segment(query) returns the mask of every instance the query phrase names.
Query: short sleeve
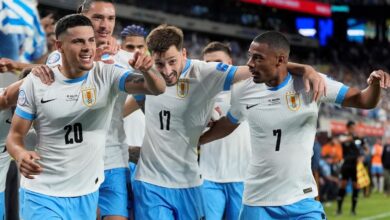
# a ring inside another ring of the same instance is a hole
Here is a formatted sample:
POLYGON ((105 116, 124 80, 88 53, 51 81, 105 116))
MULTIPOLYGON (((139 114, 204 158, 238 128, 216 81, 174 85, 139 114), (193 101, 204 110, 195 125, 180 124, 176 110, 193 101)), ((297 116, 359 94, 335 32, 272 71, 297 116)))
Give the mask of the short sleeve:
POLYGON ((112 89, 116 94, 120 92, 126 92, 125 87, 127 77, 128 77, 133 74, 133 70, 127 69, 119 65, 106 64, 102 64, 104 65, 104 69, 103 73, 105 77, 108 77, 108 81, 112 84, 112 89))
POLYGON ((349 89, 349 87, 340 82, 336 81, 325 75, 322 76, 325 77, 327 89, 327 94, 321 98, 321 102, 329 103, 333 103, 341 105, 343 103, 345 96, 349 89))
POLYGON ((232 88, 231 102, 231 106, 227 113, 226 117, 234 124, 239 124, 246 119, 246 106, 242 101, 243 94, 245 83, 245 81, 241 81, 243 82, 236 83, 232 88))
POLYGON ((15 112, 15 114, 24 119, 32 121, 36 118, 36 107, 34 97, 33 76, 32 74, 30 75, 24 79, 24 81, 19 90, 19 94, 18 98, 17 105, 15 112))
POLYGON ((237 68, 237 66, 234 66, 222 63, 212 62, 206 63, 208 62, 202 62, 199 66, 200 77, 202 81, 203 84, 210 87, 210 89, 214 89, 216 92, 216 94, 222 91, 226 91, 230 90, 231 86, 232 85, 237 68))

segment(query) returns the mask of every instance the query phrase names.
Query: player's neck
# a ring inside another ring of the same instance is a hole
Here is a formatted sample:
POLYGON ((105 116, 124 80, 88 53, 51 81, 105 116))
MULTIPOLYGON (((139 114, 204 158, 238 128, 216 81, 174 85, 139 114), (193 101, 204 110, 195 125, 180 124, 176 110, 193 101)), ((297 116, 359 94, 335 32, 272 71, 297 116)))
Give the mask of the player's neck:
POLYGON ((265 83, 268 87, 276 87, 283 83, 286 79, 286 78, 288 75, 288 71, 286 70, 284 71, 278 71, 277 76, 277 77, 265 83))
POLYGON ((65 64, 64 64, 60 66, 59 65, 59 69, 62 74, 67 78, 72 79, 78 78, 84 75, 87 71, 74 68, 65 64))

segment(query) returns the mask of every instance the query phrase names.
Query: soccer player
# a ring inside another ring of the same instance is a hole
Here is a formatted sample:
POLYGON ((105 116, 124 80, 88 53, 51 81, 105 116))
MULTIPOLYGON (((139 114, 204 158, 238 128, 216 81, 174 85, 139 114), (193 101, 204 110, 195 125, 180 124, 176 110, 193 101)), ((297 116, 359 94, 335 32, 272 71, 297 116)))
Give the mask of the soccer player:
POLYGON ((0 219, 3 219, 5 214, 5 196, 4 198, 5 192, 6 180, 7 174, 11 159, 7 151, 5 143, 8 132, 10 128, 12 116, 12 108, 16 103, 19 88, 22 82, 21 81, 12 84, 5 88, 0 88, 0 148, 0 219))
POLYGON ((18 103, 7 140, 7 145, 9 152, 17 162, 22 176, 22 186, 24 190, 24 207, 21 213, 24 219, 39 219, 50 218, 73 219, 95 219, 98 199, 98 189, 104 178, 104 163, 103 159, 104 147, 114 105, 118 92, 158 94, 165 90, 164 82, 159 78, 151 68, 152 64, 151 58, 141 54, 136 54, 132 65, 142 73, 142 78, 134 77, 132 73, 114 65, 93 62, 95 54, 96 45, 94 33, 91 21, 83 15, 69 15, 59 20, 56 26, 56 46, 62 57, 62 64, 52 69, 56 80, 50 85, 43 84, 39 79, 32 75, 28 76, 24 81, 19 93, 18 103), (34 120, 33 125, 39 139, 36 151, 28 151, 24 149, 23 140, 34 120))
MULTIPOLYGON (((198 139, 209 120, 214 104, 214 98, 219 92, 230 89, 231 84, 249 77, 249 69, 245 66, 234 66, 216 62, 207 63, 203 61, 187 59, 186 50, 183 46, 183 32, 175 26, 161 25, 151 31, 147 38, 147 44, 157 69, 162 75, 168 87, 165 93, 156 98, 152 96, 142 97, 136 97, 140 105, 145 107, 145 114, 146 126, 144 142, 141 148, 141 155, 137 165, 136 176, 133 187, 135 202, 135 219, 200 219, 204 217, 203 204, 201 194, 202 177, 197 162, 198 155, 197 150, 198 139)), ((322 91, 323 80, 317 81, 320 77, 314 72, 307 75, 316 80, 316 87, 322 91)), ((307 68, 306 66, 291 64, 296 73, 307 68)))
MULTIPOLYGON (((100 215, 107 220, 119 220, 128 218, 128 207, 132 207, 128 200, 131 188, 127 182, 130 175, 130 171, 128 167, 129 154, 128 153, 128 146, 126 143, 126 136, 124 128, 123 111, 123 107, 127 97, 126 93, 120 93, 117 98, 110 127, 108 130, 108 136, 106 141, 105 160, 105 180, 101 186, 99 192, 99 203, 100 215)), ((90 19, 93 25, 97 46, 100 48, 97 60, 105 60, 102 62, 114 63, 126 69, 132 69, 128 62, 132 57, 135 52, 144 53, 146 49, 142 50, 134 50, 130 52, 123 50, 116 51, 116 39, 112 37, 113 30, 115 25, 116 11, 112 0, 85 0, 79 7, 78 12, 84 15, 90 19)), ((61 64, 61 55, 58 51, 54 51, 49 57, 47 61, 47 66, 56 66, 61 64)), ((39 67, 44 71, 46 67, 39 67)))
POLYGON ((364 139, 361 138, 356 135, 356 125, 354 121, 348 121, 346 125, 347 130, 347 134, 341 140, 342 147, 343 151, 343 158, 344 160, 341 169, 341 182, 337 198, 337 215, 342 214, 342 206, 346 191, 346 186, 349 180, 353 181, 352 182, 352 199, 351 214, 356 216, 356 207, 358 199, 359 190, 359 186, 357 180, 357 166, 359 157, 363 157, 366 148, 364 139))
MULTIPOLYGON (((240 219, 298 219, 302 218, 319 219, 326 219, 322 205, 313 198, 318 195, 316 184, 311 171, 311 159, 317 122, 319 102, 310 102, 312 94, 305 91, 301 76, 291 76, 287 69, 290 47, 288 40, 279 32, 271 31, 257 36, 250 45, 248 52, 249 56, 248 65, 253 77, 244 81, 232 89, 232 106, 227 115, 216 122, 213 127, 200 137, 200 145, 225 136, 233 131, 243 119, 248 120, 251 136, 252 155, 250 160, 244 187, 243 205, 240 215, 240 219)), ((374 71, 368 78, 368 87, 362 91, 355 88, 351 88, 330 79, 326 78, 327 96, 321 97, 320 102, 331 102, 351 107, 372 108, 379 102, 381 87, 385 88, 389 86, 389 75, 381 71, 374 71)))
MULTIPOLYGON (((243 183, 245 176, 246 170, 250 156, 250 137, 248 124, 245 120, 232 134, 220 140, 201 146, 200 161, 200 168, 204 181, 203 186, 203 190, 205 210, 205 215, 206 219, 223 219, 223 215, 228 220, 237 220, 242 203, 243 183)), ((218 42, 211 42, 202 51, 204 61, 209 62, 222 62, 226 64, 232 65, 231 50, 228 45, 218 42)), ((215 106, 225 115, 230 106, 230 99, 231 95, 230 90, 217 95, 215 106)))

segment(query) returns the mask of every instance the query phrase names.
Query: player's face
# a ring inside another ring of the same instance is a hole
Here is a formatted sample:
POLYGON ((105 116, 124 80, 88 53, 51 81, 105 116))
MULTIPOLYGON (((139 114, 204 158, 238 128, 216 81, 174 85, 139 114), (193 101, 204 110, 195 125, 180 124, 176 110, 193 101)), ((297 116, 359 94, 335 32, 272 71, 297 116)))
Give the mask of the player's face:
POLYGON ((204 54, 203 59, 204 61, 209 62, 220 62, 231 65, 232 64, 232 60, 229 56, 229 55, 222 51, 213 51, 215 52, 206 53, 204 54))
POLYGON ((111 36, 113 32, 115 24, 115 20, 116 16, 115 12, 115 8, 113 4, 108 2, 93 2, 90 8, 84 15, 88 17, 91 21, 93 25, 95 33, 96 40, 98 44, 106 43, 111 36))
POLYGON ((176 47, 177 46, 172 45, 166 52, 160 53, 152 53, 152 56, 155 63, 155 65, 157 69, 163 77, 166 82, 166 86, 171 86, 175 85, 178 81, 179 75, 182 71, 186 61, 186 51, 183 47, 183 49, 179 51, 176 47))
POLYGON ((63 62, 64 66, 70 67, 75 72, 81 72, 89 70, 93 67, 93 63, 95 54, 96 46, 95 38, 93 28, 89 26, 79 26, 77 27, 69 28, 66 32, 59 37, 59 41, 56 42, 57 48, 61 53, 63 58, 63 62))
POLYGON ((134 53, 138 51, 142 53, 146 52, 146 43, 144 37, 140 36, 127 36, 122 42, 121 48, 126 51, 134 53))
POLYGON ((248 56, 249 56, 247 64, 251 73, 253 77, 253 81, 256 83, 268 83, 274 80, 278 79, 277 67, 278 65, 278 58, 276 53, 270 49, 268 45, 263 43, 252 42, 248 51, 248 56))

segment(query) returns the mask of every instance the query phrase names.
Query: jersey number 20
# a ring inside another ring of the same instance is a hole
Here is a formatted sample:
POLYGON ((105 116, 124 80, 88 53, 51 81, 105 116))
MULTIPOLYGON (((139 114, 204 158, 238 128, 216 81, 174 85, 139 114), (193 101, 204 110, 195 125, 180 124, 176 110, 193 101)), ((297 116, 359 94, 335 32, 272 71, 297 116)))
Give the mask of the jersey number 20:
POLYGON ((76 143, 80 143, 83 141, 82 128, 82 124, 80 123, 76 123, 72 126, 73 125, 68 125, 64 127, 64 130, 66 130, 65 139, 65 144, 73 144, 74 142, 76 143), (73 135, 70 134, 73 133, 73 135))

